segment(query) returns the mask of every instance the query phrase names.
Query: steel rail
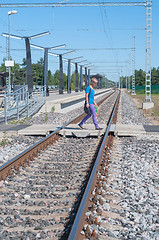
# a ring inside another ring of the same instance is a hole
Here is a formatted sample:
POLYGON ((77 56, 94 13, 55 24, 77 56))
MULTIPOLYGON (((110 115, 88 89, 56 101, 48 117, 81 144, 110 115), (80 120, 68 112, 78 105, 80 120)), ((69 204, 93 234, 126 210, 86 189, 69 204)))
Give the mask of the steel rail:
POLYGON ((88 182, 83 196, 77 213, 73 224, 69 235, 68 240, 78 240, 82 239, 82 235, 80 233, 82 230, 84 224, 83 224, 86 218, 85 213, 90 203, 89 198, 90 200, 91 191, 93 190, 93 186, 96 181, 97 174, 99 167, 101 164, 101 160, 103 151, 106 144, 107 139, 109 131, 111 124, 118 102, 120 94, 120 92, 119 92, 109 119, 105 134, 101 145, 99 151, 93 168, 88 182))
POLYGON ((2 3, 0 4, 0 8, 20 7, 97 7, 102 6, 100 7, 111 6, 145 6, 146 8, 147 4, 146 2, 93 2, 77 3, 74 2, 70 3, 2 3))
MULTIPOLYGON (((80 119, 82 119, 85 114, 86 113, 83 113, 61 126, 56 130, 47 136, 30 147, 12 159, 1 166, 0 167, 0 181, 5 179, 5 178, 10 175, 15 171, 13 170, 19 171, 19 167, 22 166, 24 167, 27 164, 34 158, 36 157, 41 150, 44 150, 47 146, 52 144, 59 138, 58 134, 60 130, 61 130, 67 126, 72 123, 76 123, 80 121, 80 119)), ((111 94, 105 97, 105 98, 98 102, 99 106, 102 103, 114 93, 116 92, 112 92, 111 94)))

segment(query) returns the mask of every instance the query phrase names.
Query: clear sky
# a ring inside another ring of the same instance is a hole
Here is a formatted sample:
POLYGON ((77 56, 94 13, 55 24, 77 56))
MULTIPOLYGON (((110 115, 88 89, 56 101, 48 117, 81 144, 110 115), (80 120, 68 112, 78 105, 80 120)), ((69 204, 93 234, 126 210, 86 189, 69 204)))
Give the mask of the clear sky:
MULTIPOLYGON (((145 70, 145 58, 146 36, 145 28, 146 24, 146 8, 142 6, 124 7, 115 6, 111 7, 66 7, 54 8, 50 7, 14 8, 0 8, 0 63, 2 63, 4 57, 6 57, 6 38, 1 36, 2 32, 8 32, 8 11, 13 10, 18 10, 17 14, 11 16, 11 33, 16 35, 25 36, 32 35, 46 31, 50 31, 50 35, 37 38, 31 40, 31 43, 47 47, 55 46, 61 44, 66 44, 66 49, 86 49, 84 50, 78 50, 72 54, 65 57, 72 58, 79 56, 83 56, 83 58, 97 67, 91 71, 93 72, 104 73, 110 80, 117 80, 119 69, 121 69, 125 75, 127 62, 131 53, 132 43, 132 36, 135 35, 136 57, 135 65, 136 69, 141 69, 145 70), (107 50, 89 50, 92 49, 103 49, 108 48, 107 50), (112 48, 119 48, 113 51, 112 48), (118 60, 118 67, 115 65, 118 60), (127 50, 123 50, 122 48, 128 48, 127 50)), ((152 67, 158 67, 159 51, 159 0, 153 0, 152 25, 152 67)), ((11 39, 11 55, 13 60, 18 63, 22 63, 22 60, 25 56, 25 41, 23 40, 11 39)), ((44 2, 60 2, 56 0, 51 1, 47 0, 38 1, 38 0, 1 0, 1 3, 44 2)), ((58 59, 53 56, 49 56, 49 68, 53 74, 57 68, 58 70, 58 59)), ((44 54, 43 50, 32 49, 32 62, 36 63, 44 54)), ((67 0, 65 1, 61 0, 61 2, 103 2, 103 0, 88 0, 67 0)), ((115 1, 109 0, 109 2, 129 2, 130 0, 115 1)), ((64 63, 64 72, 67 72, 67 63, 64 63)), ((51 52, 61 53, 66 51, 55 50, 51 52)), ((142 0, 138 1, 136 0, 133 2, 141 2, 142 0)), ((74 67, 72 65, 72 71, 74 71, 74 67)))

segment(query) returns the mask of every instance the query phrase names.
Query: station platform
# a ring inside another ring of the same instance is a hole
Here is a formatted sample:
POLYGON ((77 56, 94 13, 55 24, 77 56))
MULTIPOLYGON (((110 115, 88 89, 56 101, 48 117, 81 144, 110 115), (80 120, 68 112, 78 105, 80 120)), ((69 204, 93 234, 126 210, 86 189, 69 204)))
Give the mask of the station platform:
MULTIPOLYGON (((79 107, 84 103, 85 97, 85 92, 84 90, 81 92, 73 92, 73 91, 69 94, 65 92, 62 94, 56 93, 58 92, 52 93, 50 93, 50 95, 46 97, 46 102, 36 115, 39 115, 40 113, 53 112, 66 113, 70 108, 68 107, 71 107, 72 111, 75 108, 79 107)), ((110 92, 113 90, 110 88, 108 89, 95 89, 95 99, 96 99, 100 96, 104 95, 106 92, 110 92)))

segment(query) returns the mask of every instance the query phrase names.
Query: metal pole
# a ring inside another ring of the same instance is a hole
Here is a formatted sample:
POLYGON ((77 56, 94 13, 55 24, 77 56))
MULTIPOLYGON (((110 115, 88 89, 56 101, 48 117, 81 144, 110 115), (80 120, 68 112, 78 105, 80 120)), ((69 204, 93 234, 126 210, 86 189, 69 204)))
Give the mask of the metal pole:
POLYGON ((26 69, 27 81, 29 94, 30 93, 32 93, 33 89, 33 82, 32 71, 31 56, 30 44, 29 39, 28 37, 25 37, 26 49, 27 66, 26 69))
POLYGON ((4 110, 5 120, 5 124, 7 124, 7 97, 5 93, 4 98, 4 110))
POLYGON ((132 95, 136 95, 135 90, 135 36, 133 36, 133 39, 132 44, 133 42, 132 51, 132 95))
POLYGON ((146 3, 146 72, 145 89, 145 102, 151 102, 151 36, 152 32, 151 30, 152 12, 152 0, 147 0, 146 3))
POLYGON ((130 73, 131 75, 130 66, 130 61, 131 57, 129 53, 129 70, 128 83, 128 92, 130 92, 130 73))
POLYGON ((100 78, 98 76, 98 81, 97 86, 98 90, 100 87, 100 78))
POLYGON ((123 87, 123 81, 122 70, 121 71, 121 90, 123 87))
POLYGON ((75 63, 75 67, 76 79, 76 83, 75 92, 78 92, 78 65, 79 64, 75 63))
POLYGON ((82 64, 80 67, 80 91, 83 91, 83 87, 82 76, 82 64))
POLYGON ((62 56, 60 53, 59 58, 59 60, 60 64, 59 62, 60 66, 60 73, 59 86, 59 94, 63 94, 64 85, 63 72, 63 67, 62 56))
POLYGON ((90 69, 88 69, 88 85, 90 85, 90 69))
POLYGON ((126 68, 126 91, 127 89, 127 66, 126 68))
POLYGON ((71 59, 69 59, 68 62, 68 70, 67 83, 67 93, 71 93, 71 59))
MULTIPOLYGON (((9 17, 9 34, 8 47, 8 59, 10 62, 10 14, 8 15, 9 17)), ((10 69, 10 65, 8 69, 9 69, 9 77, 8 88, 9 96, 11 91, 10 78, 10 74, 11 76, 10 69)))
POLYGON ((28 91, 26 96, 27 100, 27 115, 29 118, 29 93, 28 91))
POLYGON ((48 83, 48 48, 45 48, 44 53, 44 75, 43 73, 44 77, 43 75, 44 83, 43 82, 44 86, 46 86, 46 96, 49 96, 48 83))
POLYGON ((120 73, 118 73, 118 80, 119 78, 118 82, 119 80, 118 85, 119 83, 118 87, 120 90, 120 73))
POLYGON ((88 85, 87 80, 87 67, 85 67, 85 87, 89 86, 88 85))
POLYGON ((101 79, 100 82, 100 87, 102 90, 102 87, 103 77, 99 78, 101 79))
POLYGON ((17 120, 19 120, 19 103, 18 105, 19 100, 18 97, 19 97, 17 93, 16 97, 16 101, 17 111, 17 120))

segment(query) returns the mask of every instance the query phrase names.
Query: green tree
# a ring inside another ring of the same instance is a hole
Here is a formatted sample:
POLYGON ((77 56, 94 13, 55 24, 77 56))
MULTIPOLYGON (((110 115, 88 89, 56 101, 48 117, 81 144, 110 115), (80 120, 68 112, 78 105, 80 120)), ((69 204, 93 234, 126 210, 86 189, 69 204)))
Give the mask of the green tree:
MULTIPOLYGON (((56 71, 53 78, 53 84, 59 86, 60 74, 60 70, 56 70, 56 71)), ((64 72, 63 74, 64 82, 64 88, 66 91, 67 87, 67 76, 64 72)))

